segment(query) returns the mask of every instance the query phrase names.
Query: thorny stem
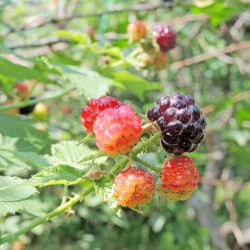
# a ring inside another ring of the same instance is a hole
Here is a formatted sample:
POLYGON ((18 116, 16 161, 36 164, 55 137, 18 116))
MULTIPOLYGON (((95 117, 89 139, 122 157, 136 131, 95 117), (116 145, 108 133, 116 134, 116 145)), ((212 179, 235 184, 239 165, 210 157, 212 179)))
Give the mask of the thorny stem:
MULTIPOLYGON (((29 231, 39 225, 48 221, 52 218, 58 215, 63 213, 66 210, 71 207, 75 204, 81 201, 88 195, 94 191, 94 186, 92 183, 92 185, 88 187, 85 191, 78 195, 77 195, 64 204, 61 204, 60 206, 50 213, 40 218, 29 225, 12 234, 8 235, 4 237, 0 240, 0 245, 5 243, 9 241, 12 241, 17 237, 29 231)), ((135 146, 131 152, 131 156, 134 157, 139 153, 146 147, 152 143, 156 142, 160 137, 161 133, 157 132, 159 133, 156 133, 148 139, 139 143, 135 146)), ((109 173, 114 174, 118 173, 122 167, 123 166, 130 160, 127 156, 124 156, 118 160, 114 166, 109 172, 109 173)))
POLYGON ((79 195, 76 196, 69 201, 63 205, 60 206, 50 213, 40 218, 29 225, 25 227, 14 233, 2 238, 0 244, 3 244, 9 241, 13 241, 16 237, 29 231, 39 225, 48 221, 52 218, 62 213, 70 207, 77 203, 89 194, 94 191, 94 187, 92 184, 91 186, 87 188, 84 192, 79 195))

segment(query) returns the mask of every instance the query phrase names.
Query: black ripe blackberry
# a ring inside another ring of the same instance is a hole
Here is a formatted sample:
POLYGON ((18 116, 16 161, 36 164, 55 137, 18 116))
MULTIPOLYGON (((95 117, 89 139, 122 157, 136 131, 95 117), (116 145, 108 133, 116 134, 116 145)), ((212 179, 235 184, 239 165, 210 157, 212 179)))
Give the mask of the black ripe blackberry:
POLYGON ((195 103, 195 101, 192 96, 176 93, 170 96, 166 95, 162 96, 157 100, 157 104, 149 108, 147 112, 148 119, 152 121, 156 121, 162 132, 162 136, 161 140, 163 148, 168 152, 176 155, 180 155, 186 152, 191 152, 195 150, 204 137, 204 130, 206 126, 206 122, 205 118, 200 110, 195 103))
MULTIPOLYGON (((31 104, 33 105, 30 105, 23 107, 19 109, 19 113, 23 115, 28 115, 32 113, 35 107, 35 104, 31 104)), ((32 96, 29 100, 35 100, 36 98, 32 96)))

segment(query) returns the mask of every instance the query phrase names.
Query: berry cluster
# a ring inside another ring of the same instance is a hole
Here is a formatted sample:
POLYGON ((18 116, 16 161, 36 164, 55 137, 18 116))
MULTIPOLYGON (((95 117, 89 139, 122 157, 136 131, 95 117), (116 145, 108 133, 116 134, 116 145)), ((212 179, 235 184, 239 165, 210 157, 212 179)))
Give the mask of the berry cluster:
MULTIPOLYGON (((191 159, 187 156, 180 155, 186 152, 191 152, 195 150, 204 137, 204 130, 207 122, 191 96, 176 93, 170 96, 166 95, 160 97, 155 104, 148 110, 147 115, 150 121, 157 123, 162 134, 161 140, 163 148, 174 156, 169 159, 164 162, 160 177, 157 183, 157 195, 164 198, 168 201, 173 202, 180 200, 186 200, 197 187, 199 177, 199 173, 191 159)), ((135 114, 133 109, 113 97, 103 96, 97 99, 91 99, 81 113, 82 123, 89 134, 92 130, 96 138, 96 144, 101 151, 107 153, 108 156, 115 156, 128 153, 139 140, 142 132, 141 121, 135 114)), ((128 169, 120 172, 115 178, 114 185, 114 196, 122 207, 129 207, 135 209, 139 209, 149 203, 153 198, 155 187, 153 176, 141 169, 129 165, 128 169)))
POLYGON ((114 192, 114 196, 116 197, 119 204, 124 207, 140 208, 148 204, 152 200, 155 188, 153 175, 147 173, 142 169, 138 169, 135 167, 131 167, 125 171, 120 172, 115 178, 114 192))
POLYGON ((140 41, 141 50, 138 56, 139 66, 143 68, 151 68, 155 70, 159 70, 165 68, 168 64, 168 59, 165 53, 175 47, 176 43, 176 34, 171 27, 164 24, 154 26, 152 32, 153 39, 151 38, 147 38, 147 28, 146 24, 142 21, 139 20, 129 24, 127 28, 130 42, 136 42, 140 41))
POLYGON ((150 107, 147 113, 148 118, 152 121, 156 121, 160 128, 162 133, 162 138, 161 140, 163 148, 168 152, 177 155, 183 154, 185 152, 191 152, 195 150, 203 139, 204 137, 204 130, 206 126, 206 121, 202 113, 191 96, 176 93, 170 96, 166 95, 162 96, 157 100, 157 104, 150 107))
POLYGON ((106 152, 110 156, 116 156, 120 154, 125 154, 132 150, 133 145, 139 141, 142 130, 141 126, 141 122, 139 118, 135 115, 133 109, 116 99, 112 97, 108 96, 103 96, 97 99, 94 98, 88 101, 87 106, 82 109, 81 115, 82 119, 82 123, 85 128, 87 133, 94 132, 96 136, 96 143, 99 148, 102 152, 106 152))
POLYGON ((190 194, 196 190, 199 177, 199 171, 195 167, 195 165, 191 159, 187 156, 182 155, 170 160, 166 160, 163 165, 161 177, 158 183, 157 182, 158 195, 164 198, 170 202, 174 202, 178 200, 185 200, 189 198, 190 194))

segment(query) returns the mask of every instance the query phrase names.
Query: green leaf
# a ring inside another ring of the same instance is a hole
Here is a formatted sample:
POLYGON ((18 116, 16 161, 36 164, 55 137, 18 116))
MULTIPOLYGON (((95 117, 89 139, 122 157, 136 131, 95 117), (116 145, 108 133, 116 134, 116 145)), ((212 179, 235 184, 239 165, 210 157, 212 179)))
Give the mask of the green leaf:
POLYGON ((121 53, 121 49, 118 47, 110 47, 112 48, 105 47, 107 48, 103 48, 100 52, 104 54, 108 55, 121 59, 122 57, 121 53))
POLYGON ((110 79, 103 76, 96 72, 91 70, 84 67, 69 66, 71 65, 65 66, 61 65, 60 67, 61 67, 64 73, 64 76, 83 94, 84 94, 87 99, 96 98, 106 94, 111 86, 115 86, 118 84, 117 83, 110 79))
POLYGON ((55 82, 50 80, 43 71, 37 71, 36 69, 32 68, 25 67, 21 65, 15 64, 7 60, 2 57, 0 57, 0 62, 1 74, 9 77, 13 77, 17 79, 18 80, 24 80, 35 79, 40 82, 48 83, 52 83, 54 84, 55 82))
POLYGON ((60 79, 66 82, 70 81, 70 83, 74 85, 83 95, 85 95, 86 99, 96 98, 105 95, 109 90, 111 86, 115 86, 119 87, 119 83, 116 82, 111 79, 107 78, 96 72, 82 66, 80 67, 72 65, 51 64, 44 56, 37 64, 38 68, 43 71, 46 71, 53 74, 62 75, 64 79, 60 79))
POLYGON ((100 179, 95 181, 95 186, 94 184, 95 190, 97 195, 101 197, 103 201, 107 200, 108 206, 114 210, 119 217, 121 217, 121 207, 118 205, 117 200, 115 197, 111 197, 113 196, 113 187, 114 179, 107 175, 105 176, 104 176, 100 179))
POLYGON ((26 204, 26 200, 33 198, 34 194, 36 193, 36 189, 34 187, 28 186, 19 186, 25 183, 25 180, 15 177, 4 176, 0 176, 0 216, 4 216, 8 213, 14 213, 19 210, 24 208, 26 204))
POLYGON ((39 170, 42 168, 46 167, 51 166, 47 156, 43 155, 40 155, 34 152, 24 152, 16 151, 15 143, 17 142, 18 138, 13 138, 6 136, 2 136, 0 133, 0 164, 1 170, 6 170, 5 175, 22 175, 24 174, 24 170, 39 170))
POLYGON ((82 33, 78 32, 73 32, 75 33, 65 30, 60 30, 55 32, 55 35, 62 37, 68 38, 74 41, 81 43, 89 43, 90 41, 89 36, 85 34, 81 32, 82 33))
POLYGON ((129 71, 104 71, 106 72, 102 72, 102 74, 110 78, 114 81, 118 83, 120 83, 127 87, 131 92, 137 96, 143 101, 145 97, 144 94, 147 91, 159 88, 159 83, 155 82, 149 82, 128 72, 129 71))
MULTIPOLYGON (((233 18, 234 17, 245 8, 247 7, 237 1, 227 1, 229 2, 221 1, 214 1, 214 3, 209 5, 202 8, 200 8, 196 6, 192 6, 191 8, 191 12, 195 14, 205 13, 210 15, 210 20, 213 25, 217 25, 223 22, 225 22, 233 18)), ((202 2, 201 0, 199 1, 195 1, 198 2, 202 2)))
POLYGON ((37 153, 31 152, 26 152, 10 151, 6 150, 4 151, 0 149, 1 152, 0 157, 0 166, 3 167, 6 172, 7 175, 22 175, 24 172, 24 170, 40 170, 41 168, 48 167, 50 164, 49 163, 44 156, 36 154, 37 153))
MULTIPOLYGON (((54 145, 51 147, 52 155, 51 159, 54 164, 66 165, 80 169, 82 169, 83 162, 84 163, 91 163, 93 159, 93 158, 99 151, 91 149, 87 146, 83 144, 76 146, 78 142, 76 141, 64 141, 54 145)), ((97 163, 105 163, 107 156, 103 156, 98 158, 94 161, 97 163)))
POLYGON ((231 153, 232 151, 232 156, 235 161, 237 165, 237 166, 241 166, 246 168, 249 169, 250 169, 250 164, 249 166, 250 158, 250 146, 249 144, 243 147, 241 147, 236 144, 234 144, 232 143, 230 147, 231 153))
MULTIPOLYGON (((5 114, 0 114, 0 134, 13 138, 11 142, 13 145, 13 149, 24 152, 48 153, 51 145, 53 141, 49 137, 47 132, 37 130, 34 126, 34 121, 25 117, 21 116, 16 116, 5 114)), ((1 140, 0 143, 4 143, 1 140)))
POLYGON ((247 218, 249 218, 250 214, 250 203, 249 188, 245 187, 242 187, 237 194, 235 200, 235 204, 237 211, 239 215, 239 220, 242 221, 247 218))
POLYGON ((222 132, 222 135, 224 139, 231 140, 237 142, 239 146, 245 146, 250 139, 250 131, 246 130, 238 130, 234 129, 236 130, 226 130, 222 132))
POLYGON ((35 175, 29 180, 28 179, 27 183, 33 184, 36 186, 44 186, 62 184, 69 184, 67 185, 75 184, 84 180, 80 178, 89 171, 92 167, 96 165, 97 164, 88 163, 90 164, 86 164, 82 165, 82 169, 77 169, 73 167, 61 165, 56 166, 47 168, 35 175))

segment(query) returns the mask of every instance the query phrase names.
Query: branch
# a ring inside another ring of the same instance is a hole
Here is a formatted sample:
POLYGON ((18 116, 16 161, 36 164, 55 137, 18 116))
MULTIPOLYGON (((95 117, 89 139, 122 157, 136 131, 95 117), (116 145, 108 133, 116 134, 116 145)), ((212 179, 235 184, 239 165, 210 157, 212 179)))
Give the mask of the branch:
MULTIPOLYGON (((5 243, 9 241, 12 241, 17 237, 29 231, 39 225, 46 222, 57 215, 61 214, 66 210, 71 207, 75 204, 79 202, 89 194, 93 192, 94 190, 94 185, 89 186, 84 192, 79 195, 77 195, 69 201, 63 205, 60 206, 50 213, 40 218, 34 222, 27 226, 14 233, 4 237, 0 240, 0 245, 5 243)), ((135 146, 131 152, 132 156, 135 156, 143 150, 143 148, 153 143, 159 139, 161 135, 160 131, 156 133, 151 137, 147 140, 142 142, 135 146)), ((113 174, 115 174, 119 172, 122 166, 124 166, 129 160, 127 156, 123 156, 115 165, 109 172, 113 174)))
MULTIPOLYGON (((18 44, 11 44, 6 46, 10 49, 16 49, 26 47, 31 47, 50 46, 60 42, 69 43, 71 39, 63 38, 51 37, 53 38, 46 38, 41 40, 18 44)), ((206 14, 205 14, 197 16, 193 15, 187 15, 183 17, 179 17, 168 20, 163 23, 166 23, 171 26, 173 25, 186 23, 196 21, 207 22, 205 21, 209 20, 209 16, 206 14)), ((110 32, 103 35, 104 36, 97 35, 96 39, 99 40, 107 39, 110 40, 118 40, 122 39, 127 38, 127 34, 123 34, 114 32, 110 32)), ((158 23, 159 22, 152 24, 153 25, 158 23)), ((32 28, 34 27, 33 25, 32 28)))
MULTIPOLYGON (((232 97, 232 101, 235 103, 236 103, 242 100, 246 99, 250 97, 250 90, 247 91, 242 93, 241 93, 232 97)), ((207 106, 203 108, 202 107, 202 112, 205 114, 207 114, 213 111, 214 109, 214 105, 209 105, 207 106)))
POLYGON ((40 102, 45 102, 50 100, 54 100, 62 97, 70 92, 76 88, 73 88, 75 87, 71 88, 58 95, 50 97, 38 99, 27 101, 29 102, 25 101, 19 103, 8 105, 0 106, 0 112, 6 110, 12 109, 15 108, 19 108, 31 105, 36 104, 40 102))
POLYGON ((48 38, 42 39, 38 41, 26 42, 27 43, 17 44, 8 45, 7 47, 10 49, 16 49, 24 47, 37 47, 46 46, 50 46, 54 44, 62 42, 69 43, 70 41, 70 39, 64 38, 54 37, 50 37, 48 38))
POLYGON ((250 188, 250 182, 240 182, 236 181, 224 180, 214 178, 200 177, 199 179, 199 183, 206 184, 214 186, 219 186, 228 185, 228 184, 236 187, 239 188, 243 187, 250 188))
POLYGON ((180 61, 172 63, 169 67, 170 70, 175 70, 195 64, 212 58, 215 57, 217 57, 224 54, 231 53, 238 50, 250 48, 250 41, 246 41, 244 42, 232 44, 224 48, 216 50, 212 52, 209 52, 199 55, 180 61))
MULTIPOLYGON (((135 12, 143 10, 153 11, 160 8, 169 8, 175 5, 174 4, 173 2, 162 2, 162 3, 154 5, 146 3, 144 4, 133 5, 133 6, 126 8, 114 8, 110 10, 104 10, 106 11, 87 13, 81 13, 75 14, 71 16, 67 16, 63 18, 59 19, 60 18, 49 18, 41 20, 39 20, 35 23, 27 24, 17 27, 12 27, 6 34, 5 32, 4 37, 12 32, 20 31, 28 29, 31 29, 43 26, 47 24, 56 24, 63 21, 66 21, 78 18, 99 17, 105 14, 114 14, 124 12, 135 12)), ((183 5, 191 5, 189 4, 184 4, 183 2, 183 5)))
POLYGON ((34 222, 27 226, 14 233, 2 238, 0 244, 3 244, 9 241, 13 241, 16 237, 29 231, 35 227, 50 220, 52 218, 62 213, 70 207, 71 207, 75 204, 81 200, 89 194, 94 191, 94 186, 92 185, 82 193, 81 194, 76 196, 66 203, 64 205, 60 206, 50 213, 40 218, 34 222))

